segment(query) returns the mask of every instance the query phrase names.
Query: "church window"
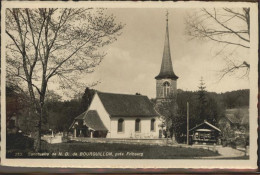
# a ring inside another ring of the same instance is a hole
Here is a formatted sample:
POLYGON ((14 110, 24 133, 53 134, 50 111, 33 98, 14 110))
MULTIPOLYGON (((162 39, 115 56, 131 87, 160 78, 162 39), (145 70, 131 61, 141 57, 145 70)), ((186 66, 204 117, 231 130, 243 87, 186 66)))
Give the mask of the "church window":
POLYGON ((163 95, 164 97, 168 97, 170 93, 170 83, 166 81, 166 82, 163 83, 163 95))
POLYGON ((155 119, 151 119, 151 131, 155 131, 155 119))
POLYGON ((119 119, 118 122, 118 132, 123 132, 124 130, 124 120, 123 119, 119 119))
POLYGON ((141 125, 141 120, 140 119, 136 119, 135 122, 135 130, 136 132, 140 132, 141 131, 141 127, 140 123, 141 125))

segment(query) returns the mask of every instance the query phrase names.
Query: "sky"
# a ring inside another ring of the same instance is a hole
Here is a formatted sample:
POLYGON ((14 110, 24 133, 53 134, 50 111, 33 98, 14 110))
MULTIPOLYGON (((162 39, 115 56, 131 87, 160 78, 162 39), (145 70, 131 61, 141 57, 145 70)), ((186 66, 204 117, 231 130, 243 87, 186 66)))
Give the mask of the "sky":
MULTIPOLYGON (((117 21, 125 24, 121 34, 115 42, 105 47, 107 54, 99 66, 96 67, 94 72, 85 76, 83 81, 90 83, 99 81, 100 83, 92 88, 104 92, 131 94, 139 93, 146 95, 150 98, 155 98, 156 94, 156 81, 154 77, 158 75, 160 70, 164 45, 166 26, 166 9, 123 9, 107 9, 107 13, 111 13, 115 16, 117 21)), ((169 24, 170 46, 174 72, 179 78, 177 81, 177 88, 183 90, 194 91, 198 90, 201 77, 203 77, 207 92, 208 91, 219 93, 229 91, 249 88, 249 80, 246 78, 239 78, 235 76, 227 76, 219 81, 220 74, 219 70, 225 65, 225 61, 220 57, 216 57, 216 43, 204 41, 190 40, 185 34, 185 17, 187 17, 187 13, 192 13, 191 9, 179 9, 168 9, 169 15, 169 24)), ((248 54, 241 50, 241 53, 245 55, 248 54)))

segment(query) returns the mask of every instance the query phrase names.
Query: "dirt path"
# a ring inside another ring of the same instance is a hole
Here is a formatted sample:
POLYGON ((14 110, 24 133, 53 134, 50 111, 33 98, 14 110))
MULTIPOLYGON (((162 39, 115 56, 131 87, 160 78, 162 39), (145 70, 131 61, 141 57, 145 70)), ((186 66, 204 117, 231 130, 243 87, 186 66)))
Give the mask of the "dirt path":
POLYGON ((231 158, 241 157, 245 156, 245 152, 241 150, 234 149, 230 147, 216 147, 216 149, 220 155, 220 156, 203 157, 200 158, 205 159, 226 159, 224 158, 233 159, 231 158))
MULTIPOLYGON (((188 146, 183 144, 180 146, 184 147, 199 148, 201 148, 206 149, 214 151, 219 151, 217 152, 221 155, 217 156, 204 157, 200 157, 200 159, 223 159, 227 158, 229 159, 241 157, 245 156, 245 150, 241 149, 240 150, 231 148, 232 147, 226 147, 218 146, 220 145, 214 147, 213 145, 196 145, 188 146)), ((179 146, 181 145, 177 145, 175 146, 179 146)))
POLYGON ((217 149, 219 153, 223 156, 234 157, 239 157, 244 155, 245 153, 242 151, 228 147, 221 147, 217 149))

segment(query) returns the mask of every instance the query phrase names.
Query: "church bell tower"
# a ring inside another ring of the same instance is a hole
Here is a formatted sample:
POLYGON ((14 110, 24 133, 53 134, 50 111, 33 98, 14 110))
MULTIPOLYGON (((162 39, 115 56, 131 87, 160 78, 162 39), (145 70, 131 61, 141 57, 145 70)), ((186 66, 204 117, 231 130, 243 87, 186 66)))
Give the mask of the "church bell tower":
POLYGON ((171 58, 170 45, 169 38, 168 19, 168 13, 167 11, 166 18, 166 30, 165 39, 164 48, 161 66, 160 73, 155 77, 156 81, 156 98, 157 100, 161 100, 177 95, 177 82, 178 76, 176 76, 173 70, 172 62, 171 58))

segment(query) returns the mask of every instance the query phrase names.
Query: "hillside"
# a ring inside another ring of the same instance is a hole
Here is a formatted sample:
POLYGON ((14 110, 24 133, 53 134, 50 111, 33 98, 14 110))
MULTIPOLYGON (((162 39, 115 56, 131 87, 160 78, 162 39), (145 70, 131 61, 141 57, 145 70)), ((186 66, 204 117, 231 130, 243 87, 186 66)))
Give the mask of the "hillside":
MULTIPOLYGON (((216 100, 220 105, 226 109, 239 108, 247 106, 249 106, 249 89, 242 89, 244 90, 239 90, 222 93, 210 92, 206 92, 207 95, 212 98, 216 100)), ((198 91, 184 91, 180 89, 178 89, 178 98, 183 98, 183 96, 188 96, 191 98, 195 97, 196 98, 198 91)))

